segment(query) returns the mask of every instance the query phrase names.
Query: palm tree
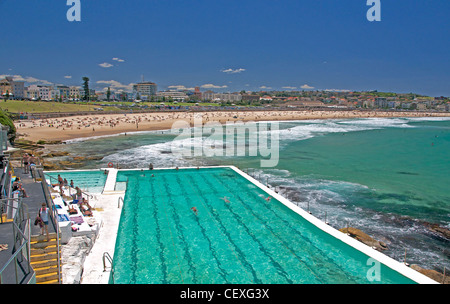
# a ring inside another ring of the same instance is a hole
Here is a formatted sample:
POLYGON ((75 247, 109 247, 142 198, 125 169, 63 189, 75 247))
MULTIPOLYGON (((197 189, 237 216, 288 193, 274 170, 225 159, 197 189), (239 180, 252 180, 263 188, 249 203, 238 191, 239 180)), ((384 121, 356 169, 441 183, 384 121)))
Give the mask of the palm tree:
POLYGON ((83 100, 89 100, 90 91, 89 90, 89 79, 88 77, 84 77, 82 78, 83 82, 84 95, 83 100))

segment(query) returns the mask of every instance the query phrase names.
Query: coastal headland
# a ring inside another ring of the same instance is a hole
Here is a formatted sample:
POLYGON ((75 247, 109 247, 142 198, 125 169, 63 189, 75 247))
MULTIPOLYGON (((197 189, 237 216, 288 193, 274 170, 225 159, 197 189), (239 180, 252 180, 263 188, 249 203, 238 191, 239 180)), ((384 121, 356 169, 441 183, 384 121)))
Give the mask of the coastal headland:
POLYGON ((368 110, 329 110, 325 109, 315 110, 296 110, 266 110, 244 111, 237 110, 227 111, 183 112, 172 112, 166 111, 162 112, 107 114, 97 114, 28 120, 18 120, 14 122, 17 129, 18 138, 32 142, 53 143, 82 138, 102 136, 143 131, 166 130, 171 128, 174 122, 182 120, 188 122, 193 125, 195 117, 201 117, 203 123, 214 121, 222 123, 229 121, 271 121, 294 120, 329 119, 369 118, 382 117, 386 118, 403 117, 450 117, 450 113, 440 112, 396 111, 368 110))

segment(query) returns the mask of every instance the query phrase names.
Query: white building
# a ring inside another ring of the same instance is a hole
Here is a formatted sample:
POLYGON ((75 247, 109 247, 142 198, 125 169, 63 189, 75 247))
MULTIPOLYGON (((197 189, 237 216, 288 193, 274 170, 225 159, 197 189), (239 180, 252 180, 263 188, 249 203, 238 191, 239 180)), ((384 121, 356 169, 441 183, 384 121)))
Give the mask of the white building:
POLYGON ((52 88, 54 87, 50 86, 39 85, 37 86, 39 90, 39 95, 40 99, 45 101, 49 101, 53 98, 50 97, 52 96, 51 91, 54 89, 52 88))
POLYGON ((40 98, 39 89, 37 85, 31 85, 26 88, 26 97, 31 100, 38 100, 40 98))
POLYGON ((186 94, 186 93, 178 91, 161 91, 163 92, 158 92, 157 91, 156 96, 160 101, 163 97, 166 99, 170 99, 179 101, 183 101, 189 98, 188 97, 186 94))
POLYGON ((237 102, 242 100, 242 95, 238 93, 215 93, 211 91, 207 91, 202 93, 202 99, 204 100, 219 101, 223 101, 228 102, 226 101, 233 102, 237 102))
POLYGON ((80 87, 76 86, 72 86, 70 87, 69 88, 69 98, 72 100, 77 100, 81 99, 81 98, 84 94, 84 90, 80 87))

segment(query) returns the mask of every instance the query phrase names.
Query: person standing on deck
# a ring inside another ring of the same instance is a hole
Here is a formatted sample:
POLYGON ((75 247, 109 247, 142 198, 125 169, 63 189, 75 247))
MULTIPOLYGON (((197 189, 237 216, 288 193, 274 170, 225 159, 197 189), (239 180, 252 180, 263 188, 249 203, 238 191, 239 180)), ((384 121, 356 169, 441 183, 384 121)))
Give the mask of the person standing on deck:
POLYGON ((41 228, 41 235, 43 235, 45 230, 45 232, 47 236, 47 241, 49 241, 48 223, 49 217, 49 207, 48 209, 45 203, 42 203, 42 206, 39 211, 39 216, 41 219, 43 223, 42 227, 41 228))

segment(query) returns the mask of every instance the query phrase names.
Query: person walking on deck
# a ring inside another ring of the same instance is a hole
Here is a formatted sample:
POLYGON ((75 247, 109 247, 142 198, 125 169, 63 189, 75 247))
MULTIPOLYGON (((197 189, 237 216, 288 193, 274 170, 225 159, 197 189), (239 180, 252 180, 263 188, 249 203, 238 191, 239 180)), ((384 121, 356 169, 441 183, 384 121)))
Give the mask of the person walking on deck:
POLYGON ((43 223, 43 224, 41 228, 41 235, 43 235, 45 231, 45 233, 47 237, 47 241, 49 241, 48 223, 49 217, 49 207, 48 209, 45 203, 42 203, 42 207, 39 210, 39 216, 41 219, 43 223))

